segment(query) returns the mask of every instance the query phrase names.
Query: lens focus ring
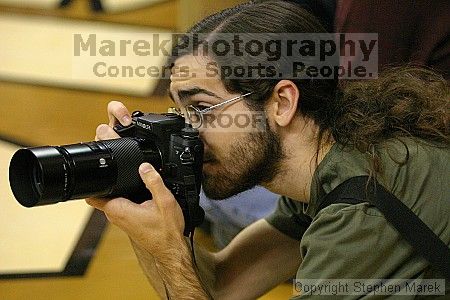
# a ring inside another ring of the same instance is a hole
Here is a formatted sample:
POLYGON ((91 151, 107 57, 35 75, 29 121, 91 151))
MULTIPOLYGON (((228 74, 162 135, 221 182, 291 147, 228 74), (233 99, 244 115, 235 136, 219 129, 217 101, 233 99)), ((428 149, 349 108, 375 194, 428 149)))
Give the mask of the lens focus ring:
POLYGON ((139 175, 138 168, 144 161, 144 155, 140 147, 139 142, 132 138, 120 138, 118 139, 101 141, 101 143, 107 147, 111 151, 113 158, 117 165, 117 181, 111 193, 111 196, 124 195, 135 193, 145 187, 139 175))

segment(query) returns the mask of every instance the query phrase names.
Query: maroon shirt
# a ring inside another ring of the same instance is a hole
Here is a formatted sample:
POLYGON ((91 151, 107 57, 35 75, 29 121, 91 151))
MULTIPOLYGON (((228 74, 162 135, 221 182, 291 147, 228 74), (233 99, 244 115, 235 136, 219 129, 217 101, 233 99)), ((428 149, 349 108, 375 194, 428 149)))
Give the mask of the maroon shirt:
POLYGON ((385 66, 404 64, 410 62, 414 64, 430 66, 438 72, 443 74, 446 79, 450 81, 450 0, 395 0, 338 0, 335 19, 335 32, 356 33, 378 33, 379 43, 379 54, 378 58, 380 70, 385 66))

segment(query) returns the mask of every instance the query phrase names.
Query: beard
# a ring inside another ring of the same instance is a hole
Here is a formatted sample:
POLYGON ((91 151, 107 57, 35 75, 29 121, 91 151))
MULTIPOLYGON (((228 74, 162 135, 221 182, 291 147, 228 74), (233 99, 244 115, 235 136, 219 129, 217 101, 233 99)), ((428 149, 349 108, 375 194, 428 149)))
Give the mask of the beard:
POLYGON ((280 172, 281 162, 284 156, 279 137, 267 126, 267 131, 254 133, 250 133, 243 139, 234 142, 227 156, 219 161, 210 153, 210 164, 214 166, 216 171, 211 175, 203 171, 203 188, 205 195, 209 198, 218 200, 225 199, 252 188, 257 185, 270 182, 280 172))

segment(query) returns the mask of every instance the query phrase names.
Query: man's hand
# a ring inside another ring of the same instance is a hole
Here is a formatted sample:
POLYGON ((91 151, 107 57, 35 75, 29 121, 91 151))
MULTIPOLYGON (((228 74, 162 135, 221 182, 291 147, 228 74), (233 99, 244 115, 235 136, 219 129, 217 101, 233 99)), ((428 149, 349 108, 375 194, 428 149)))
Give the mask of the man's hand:
MULTIPOLYGON (((106 199, 97 199, 95 198, 85 199, 88 204, 104 212, 110 222, 116 225, 126 232, 133 241, 142 249, 144 249, 156 258, 164 259, 164 255, 168 255, 172 247, 176 252, 179 248, 175 244, 184 242, 183 236, 184 222, 182 211, 173 195, 164 184, 162 179, 158 172, 148 163, 145 163, 140 166, 139 171, 141 177, 147 188, 153 194, 153 200, 138 204, 134 203, 129 200, 124 198, 106 199)), ((120 137, 112 128, 119 123, 126 126, 131 124, 131 120, 130 113, 122 103, 114 101, 108 104, 108 112, 109 124, 103 124, 97 127, 95 140, 102 140, 118 138, 120 137)))
POLYGON ((111 200, 90 198, 86 200, 88 204, 104 212, 110 222, 116 225, 126 232, 133 241, 141 248, 153 255, 156 260, 163 261, 170 259, 167 255, 174 255, 179 249, 184 242, 183 234, 184 222, 182 211, 173 195, 165 186, 161 177, 155 169, 149 163, 144 163, 139 167, 139 172, 143 181, 153 196, 152 200, 137 204, 125 198, 116 198, 111 200))
MULTIPOLYGON (((193 267, 190 250, 183 235, 184 221, 182 211, 175 198, 165 185, 159 173, 148 163, 143 163, 139 168, 139 173, 147 188, 152 193, 152 200, 137 204, 125 198, 105 199, 90 198, 85 200, 88 204, 104 212, 109 221, 119 227, 129 235, 141 265, 150 282, 162 298, 169 296, 174 299, 208 299, 206 294, 193 267)), ((109 124, 103 124, 97 127, 95 140, 115 139, 120 137, 112 128, 119 123, 126 126, 131 124, 131 117, 129 112, 121 102, 113 101, 108 104, 108 112, 109 124)))
POLYGON ((105 140, 118 138, 120 137, 113 129, 114 125, 120 124, 126 126, 131 125, 131 115, 126 107, 120 102, 116 101, 113 101, 108 103, 107 109, 109 124, 102 124, 97 127, 96 132, 95 140, 105 140))

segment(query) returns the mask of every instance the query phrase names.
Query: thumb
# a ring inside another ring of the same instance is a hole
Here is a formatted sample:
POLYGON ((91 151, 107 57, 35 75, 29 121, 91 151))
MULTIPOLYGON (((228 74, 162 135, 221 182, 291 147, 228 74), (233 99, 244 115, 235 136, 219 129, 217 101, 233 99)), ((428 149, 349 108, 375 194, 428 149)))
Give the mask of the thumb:
POLYGON ((140 164, 139 171, 140 175, 145 185, 150 192, 153 196, 153 200, 154 200, 159 204, 160 200, 169 197, 173 197, 172 193, 169 190, 165 185, 160 175, 151 164, 147 163, 140 164))

